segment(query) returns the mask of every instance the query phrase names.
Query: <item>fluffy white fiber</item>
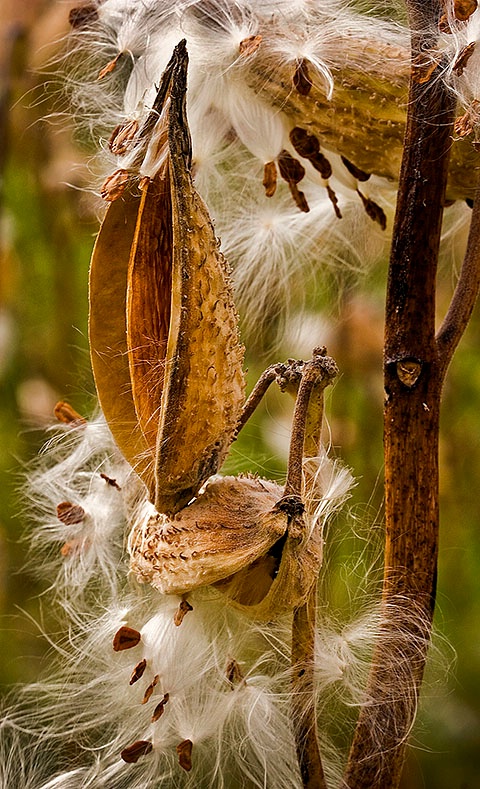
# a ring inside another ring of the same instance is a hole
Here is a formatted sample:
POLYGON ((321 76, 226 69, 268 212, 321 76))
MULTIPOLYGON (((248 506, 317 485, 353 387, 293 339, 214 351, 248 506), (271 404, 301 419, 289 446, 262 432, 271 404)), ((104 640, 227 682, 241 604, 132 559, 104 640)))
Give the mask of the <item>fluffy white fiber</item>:
MULTIPOLYGON (((291 627, 289 617, 267 625, 253 622, 226 605, 223 595, 208 587, 189 596, 190 609, 179 624, 174 621, 182 598, 166 596, 128 577, 128 558, 122 549, 132 516, 145 508, 145 492, 119 455, 102 417, 88 424, 66 429, 50 440, 38 463, 44 467, 30 474, 30 497, 36 502, 38 526, 34 529, 32 550, 37 572, 55 580, 50 591, 66 636, 52 648, 56 653, 45 679, 14 694, 13 708, 5 713, 1 735, 5 757, 1 761, 5 786, 31 787, 152 787, 156 786, 215 787, 255 786, 288 787, 300 786, 289 714, 291 703, 289 662, 291 627), (69 501, 86 512, 82 522, 68 526, 56 517, 59 499, 69 501), (112 648, 114 636, 123 625, 140 632, 140 643, 119 653, 112 648), (138 740, 151 743, 153 749, 134 764, 126 764, 119 754, 138 740), (180 767, 177 746, 188 739, 192 744, 192 771, 180 767), (132 672, 145 660, 144 672, 131 684, 132 672), (164 700, 163 713, 152 723, 152 716, 164 700), (64 543, 75 541, 75 549, 65 553, 64 543)), ((314 480, 306 503, 310 528, 321 529, 348 494, 352 481, 350 473, 324 456, 308 460, 308 477, 314 480)), ((318 683, 320 707, 323 689, 340 682, 345 669, 345 657, 334 644, 339 640, 360 643, 358 637, 324 632, 319 626, 318 683)), ((337 777, 338 759, 327 760, 327 769, 332 778, 337 777)), ((326 753, 334 753, 326 740, 326 753)))

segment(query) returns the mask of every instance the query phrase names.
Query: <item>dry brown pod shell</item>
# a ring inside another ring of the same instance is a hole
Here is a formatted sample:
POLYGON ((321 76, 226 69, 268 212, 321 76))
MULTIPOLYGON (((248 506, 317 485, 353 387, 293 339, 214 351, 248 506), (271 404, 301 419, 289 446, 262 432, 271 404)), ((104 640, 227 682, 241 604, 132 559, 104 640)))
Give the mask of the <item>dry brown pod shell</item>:
POLYGON ((243 349, 238 332, 238 324, 226 262, 221 254, 207 208, 193 187, 190 171, 191 147, 185 112, 187 53, 182 41, 167 68, 159 91, 167 108, 158 121, 164 124, 165 155, 160 169, 139 194, 131 187, 109 207, 94 249, 90 277, 90 342, 95 380, 100 403, 120 449, 145 482, 159 512, 173 513, 181 509, 197 492, 206 479, 218 470, 228 451, 244 400, 243 349))
MULTIPOLYGON (((315 456, 319 448, 324 389, 336 374, 336 366, 323 349, 315 349, 312 361, 273 366, 266 378, 297 395, 286 486, 250 477, 212 479, 202 491, 203 484, 218 471, 240 426, 251 412, 252 395, 244 405, 243 352, 226 262, 220 252, 206 206, 195 191, 190 174, 191 147, 185 112, 187 55, 184 42, 180 42, 163 76, 153 110, 137 137, 155 143, 160 164, 157 172, 134 189, 130 180, 123 194, 109 207, 93 252, 90 280, 90 337, 93 367, 100 403, 120 450, 146 484, 152 504, 145 517, 134 524, 129 539, 131 567, 138 580, 149 583, 165 594, 179 594, 183 600, 174 624, 179 625, 190 606, 184 595, 202 586, 217 586, 231 603, 255 619, 272 619, 305 603, 315 581, 321 562, 322 541, 320 530, 307 530, 303 519, 302 486, 302 459, 306 450, 315 456)), ((304 167, 290 156, 287 175, 293 186, 300 180, 304 167)), ((129 639, 120 649, 135 645, 129 639)))

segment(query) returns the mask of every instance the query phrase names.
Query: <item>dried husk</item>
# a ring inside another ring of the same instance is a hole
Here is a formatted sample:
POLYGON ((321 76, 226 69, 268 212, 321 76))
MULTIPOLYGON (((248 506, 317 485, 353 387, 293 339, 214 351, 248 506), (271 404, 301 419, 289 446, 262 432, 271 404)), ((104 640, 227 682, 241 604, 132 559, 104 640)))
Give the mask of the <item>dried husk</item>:
POLYGON ((158 123, 164 124, 156 138, 165 146, 165 157, 157 174, 143 188, 141 198, 135 196, 131 188, 110 206, 95 246, 90 279, 90 338, 95 379, 100 402, 120 449, 145 482, 158 511, 173 514, 186 505, 210 475, 218 470, 230 446, 244 400, 243 347, 239 340, 238 323, 226 262, 221 254, 207 208, 194 189, 190 173, 191 147, 185 112, 187 54, 183 41, 176 49, 158 92, 165 97, 158 123))
POLYGON ((141 582, 149 583, 163 593, 184 595, 200 587, 214 585, 224 594, 227 602, 254 620, 273 620, 304 603, 318 574, 322 556, 322 538, 320 529, 307 534, 301 516, 291 519, 286 508, 282 507, 283 489, 274 482, 252 477, 224 477, 211 482, 197 499, 171 519, 159 514, 134 527, 128 541, 132 570, 141 582))

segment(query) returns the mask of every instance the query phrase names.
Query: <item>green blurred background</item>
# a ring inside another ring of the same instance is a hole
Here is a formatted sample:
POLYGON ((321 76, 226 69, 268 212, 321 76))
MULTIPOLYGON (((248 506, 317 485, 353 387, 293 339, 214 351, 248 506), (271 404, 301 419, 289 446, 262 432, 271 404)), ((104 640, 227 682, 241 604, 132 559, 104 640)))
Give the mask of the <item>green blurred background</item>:
MULTIPOLYGON (((67 121, 41 120, 55 111, 55 80, 37 74, 56 50, 50 43, 67 30, 69 4, 34 0, 3 0, 0 16, 1 51, 0 56, 0 233, 0 604, 1 614, 0 681, 4 689, 13 683, 36 680, 46 646, 34 622, 41 614, 36 597, 41 590, 23 569, 26 545, 18 540, 30 526, 22 516, 23 465, 41 446, 56 400, 66 398, 80 413, 91 413, 95 402, 86 338, 88 261, 98 224, 96 200, 78 188, 85 184, 86 153, 75 147, 67 121)), ((438 638, 443 659, 435 658, 427 676, 422 706, 404 779, 404 789, 472 789, 480 785, 480 342, 480 315, 477 309, 449 372, 443 403, 441 450, 441 545, 437 629, 451 647, 438 638)), ((350 507, 357 520, 340 519, 333 525, 327 566, 330 609, 342 616, 359 585, 360 568, 377 557, 382 515, 382 385, 381 372, 384 286, 386 258, 355 284, 345 281, 340 295, 329 291, 324 280, 309 284, 308 342, 326 343, 342 372, 327 406, 333 449, 353 470, 358 479, 350 507)), ((288 430, 281 396, 274 391, 235 445, 227 467, 233 471, 251 469, 270 476, 282 475, 288 430)), ((289 344, 288 335, 274 356, 255 351, 248 360, 250 385, 266 364, 278 358, 309 353, 298 337, 289 344)), ((443 312, 453 289, 456 256, 452 245, 442 266, 438 314, 443 312)), ((48 617, 48 602, 41 613, 48 617)))

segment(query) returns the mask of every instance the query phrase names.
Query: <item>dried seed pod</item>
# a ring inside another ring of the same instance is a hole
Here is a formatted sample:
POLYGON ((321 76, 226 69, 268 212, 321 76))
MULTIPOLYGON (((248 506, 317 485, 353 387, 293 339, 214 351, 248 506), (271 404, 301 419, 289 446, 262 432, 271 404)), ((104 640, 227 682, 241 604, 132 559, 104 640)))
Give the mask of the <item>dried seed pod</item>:
MULTIPOLYGON (((132 569, 142 582, 148 582, 165 594, 184 594, 198 587, 215 583, 231 576, 266 553, 286 532, 288 517, 271 513, 283 492, 281 487, 272 482, 248 477, 225 477, 209 483, 201 496, 170 520, 161 515, 151 518, 147 523, 135 526, 129 538, 129 548, 132 569)), ((265 579, 251 592, 262 596, 264 586, 272 584, 268 568, 265 579)))
POLYGON ((113 648, 115 652, 122 651, 137 646, 141 639, 141 635, 139 631, 127 626, 122 626, 115 635, 113 641, 113 648))
POLYGON ((85 519, 85 510, 79 505, 75 505, 70 502, 62 502, 56 507, 57 514, 57 518, 66 525, 72 525, 80 523, 85 519))
POLYGON ((93 253, 90 282, 90 339, 96 384, 100 402, 120 449, 145 481, 159 512, 178 512, 196 493, 205 480, 219 468, 229 448, 244 399, 243 354, 227 266, 220 252, 206 207, 193 187, 190 171, 191 149, 184 107, 185 101, 187 56, 183 41, 177 48, 163 78, 158 94, 170 102, 165 113, 157 106, 155 114, 165 126, 168 150, 159 172, 144 188, 140 200, 127 188, 121 201, 112 204, 105 218, 93 253), (209 419, 199 418, 208 411, 209 419), (212 397, 213 389, 222 395, 212 397))
POLYGON ((140 757, 149 753, 152 751, 153 747, 152 742, 140 740, 122 750, 120 756, 127 764, 136 763, 140 757))
POLYGON ((191 740, 187 739, 177 745, 176 748, 178 756, 180 766, 188 772, 192 769, 192 752, 193 744, 191 740))

